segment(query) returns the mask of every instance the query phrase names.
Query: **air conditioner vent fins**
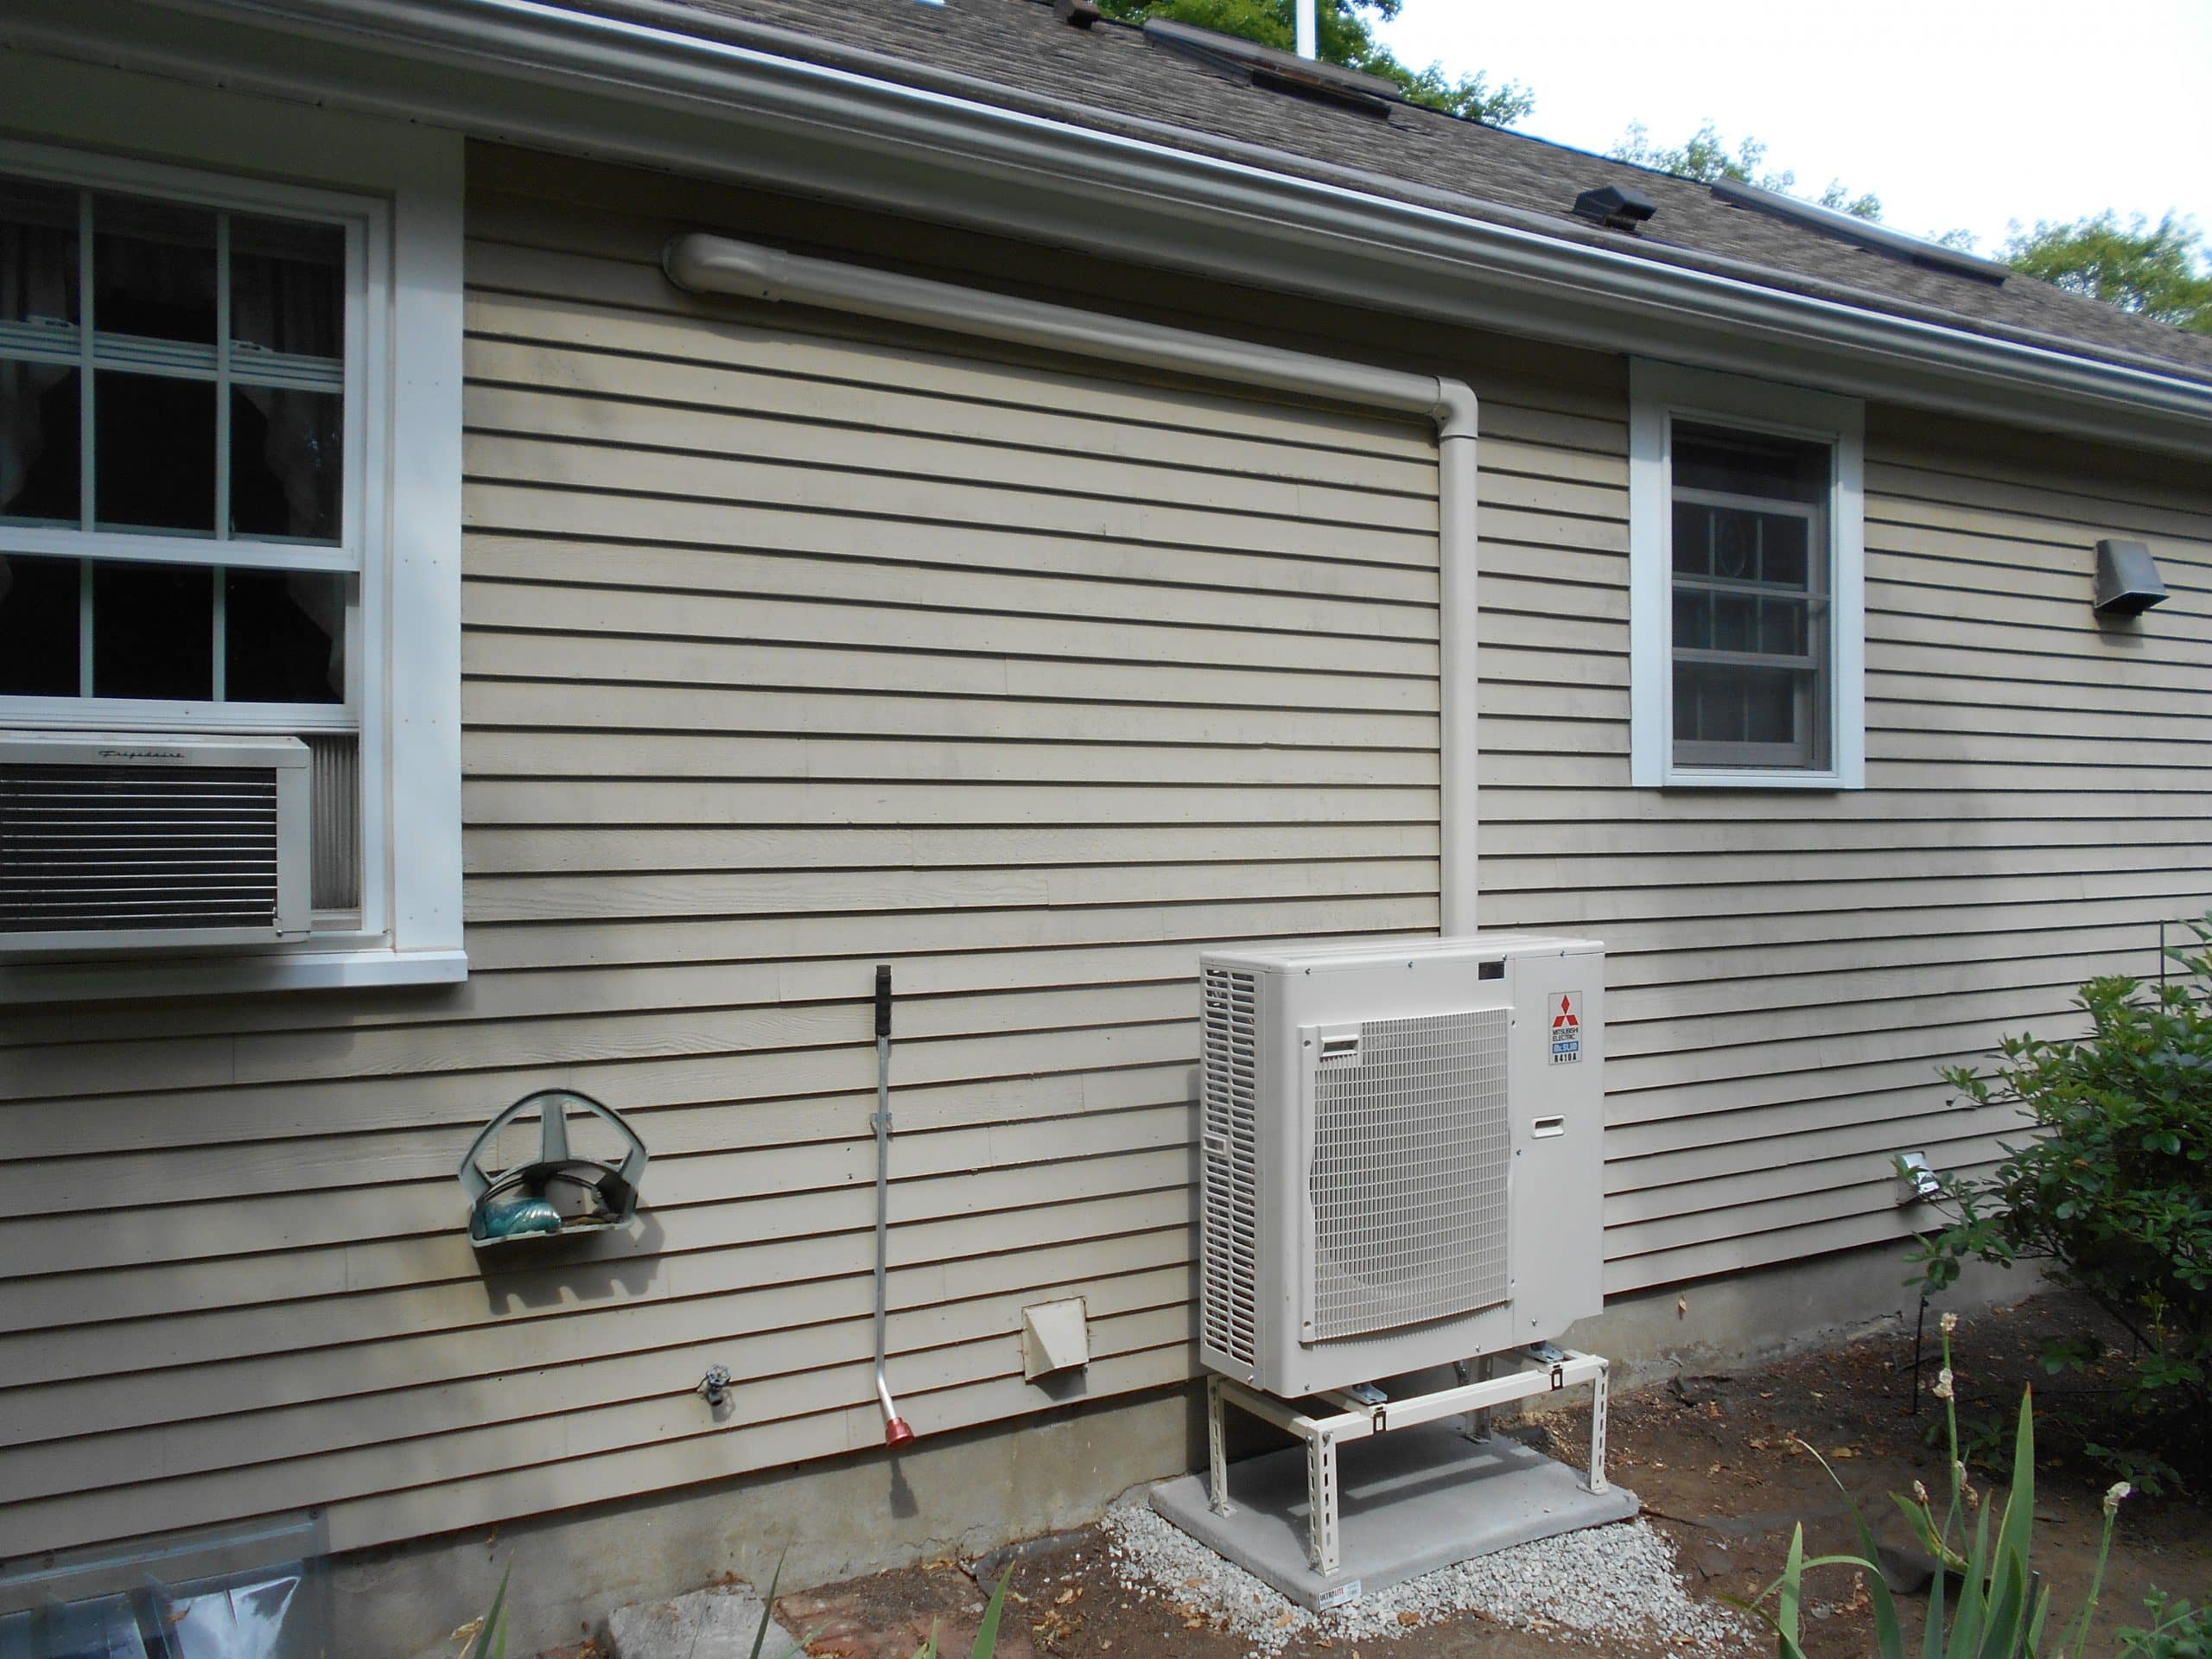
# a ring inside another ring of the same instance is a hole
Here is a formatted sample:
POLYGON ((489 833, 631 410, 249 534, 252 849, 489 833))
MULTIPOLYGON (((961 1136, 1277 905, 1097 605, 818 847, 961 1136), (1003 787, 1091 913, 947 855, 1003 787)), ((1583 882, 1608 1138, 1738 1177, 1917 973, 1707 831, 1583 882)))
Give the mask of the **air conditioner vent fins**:
POLYGON ((188 734, 0 732, 0 956, 9 959, 47 953, 274 943, 308 933, 309 750, 298 738, 188 734))
POLYGON ((1202 1249, 1201 1320, 1209 1346, 1245 1363, 1254 1360, 1256 1255, 1257 1065, 1255 985, 1251 975, 1209 968, 1203 976, 1202 1046, 1202 1249))
POLYGON ((277 911, 277 784, 274 771, 188 771, 171 768, 0 766, 0 935, 167 928, 276 928, 277 911))

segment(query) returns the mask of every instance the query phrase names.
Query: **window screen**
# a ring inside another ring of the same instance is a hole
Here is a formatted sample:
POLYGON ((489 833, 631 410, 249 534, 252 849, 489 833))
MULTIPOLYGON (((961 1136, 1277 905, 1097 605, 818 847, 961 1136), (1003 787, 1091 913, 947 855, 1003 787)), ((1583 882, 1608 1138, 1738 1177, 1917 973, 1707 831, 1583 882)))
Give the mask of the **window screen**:
POLYGON ((1671 661, 1674 751, 1676 765, 1821 769, 1829 766, 1831 569, 1827 518, 1831 449, 1824 444, 1676 422, 1671 441, 1671 661))

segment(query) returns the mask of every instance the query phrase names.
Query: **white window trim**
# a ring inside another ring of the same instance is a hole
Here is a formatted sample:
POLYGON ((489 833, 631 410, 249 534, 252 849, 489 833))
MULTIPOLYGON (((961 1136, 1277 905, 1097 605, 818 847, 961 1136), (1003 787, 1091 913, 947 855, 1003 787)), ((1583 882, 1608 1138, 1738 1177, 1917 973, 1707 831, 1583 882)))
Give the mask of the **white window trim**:
MULTIPOLYGON (((14 121, 39 142, 0 146, 0 167, 55 168, 140 191, 186 183, 193 194, 279 211, 283 202, 368 204, 368 291, 359 344, 365 393, 348 412, 348 459, 361 458, 346 486, 345 547, 282 550, 296 569, 320 561, 360 571, 359 678, 363 927, 253 951, 128 952, 0 963, 0 1003, 444 982, 467 976, 462 930, 460 723, 462 140, 417 126, 168 82, 86 66, 54 64, 14 121), (158 162, 114 155, 118 143, 158 162), (358 449, 349 429, 363 421, 358 449)), ((133 703, 120 723, 114 704, 6 709, 0 726, 184 730, 253 723, 257 711, 200 704, 133 703)), ((207 541, 188 550, 171 542, 169 556, 228 563, 228 544, 207 541)), ((315 724, 284 709, 285 730, 315 724)))
POLYGON ((1850 397, 1639 359, 1631 363, 1630 459, 1631 779, 1636 787, 1854 790, 1865 787, 1864 603, 1864 404, 1850 397), (1825 770, 1697 766, 1675 764, 1673 739, 1671 433, 1677 419, 1818 441, 1829 444, 1833 462, 1827 505, 1831 562, 1829 613, 1831 677, 1829 765, 1825 770))

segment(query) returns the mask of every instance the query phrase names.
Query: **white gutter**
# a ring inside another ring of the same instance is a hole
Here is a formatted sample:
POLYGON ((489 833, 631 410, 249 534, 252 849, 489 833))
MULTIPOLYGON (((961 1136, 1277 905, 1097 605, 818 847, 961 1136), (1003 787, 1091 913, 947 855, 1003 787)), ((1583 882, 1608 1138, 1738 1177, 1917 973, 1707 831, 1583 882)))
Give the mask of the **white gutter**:
POLYGON ((575 12, 543 0, 11 0, 0 12, 0 42, 224 86, 430 120, 471 132, 830 198, 1276 289, 1360 298, 1370 308, 1707 366, 2009 423, 2202 456, 2212 435, 2212 386, 2150 359, 2123 363, 2084 357, 2064 343, 2006 339, 1778 288, 1741 276, 1666 264, 1429 205, 1076 124, 709 37, 715 14, 700 12, 693 31, 575 12))
POLYGON ((694 292, 798 303, 993 340, 1422 418, 1433 422, 1439 437, 1441 928, 1447 936, 1475 931, 1478 904, 1477 563, 1478 401, 1471 387, 1458 379, 1386 369, 809 257, 706 233, 689 233, 670 241, 662 261, 672 283, 694 292))

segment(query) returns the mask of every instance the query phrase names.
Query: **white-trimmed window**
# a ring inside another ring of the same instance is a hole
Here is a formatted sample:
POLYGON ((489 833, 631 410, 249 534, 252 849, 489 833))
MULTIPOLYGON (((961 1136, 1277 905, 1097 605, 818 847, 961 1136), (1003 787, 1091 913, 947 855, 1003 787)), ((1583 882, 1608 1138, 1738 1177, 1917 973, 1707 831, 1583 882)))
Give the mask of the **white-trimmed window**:
POLYGON ((59 143, 0 143, 0 729, 290 734, 308 744, 313 774, 313 936, 297 945, 187 960, 137 954, 0 966, 0 999, 430 981, 461 977, 458 727, 460 174, 458 142, 435 134, 339 132, 352 118, 263 104, 202 143, 188 111, 134 110, 124 136, 178 160, 156 163, 59 143), (328 186, 274 180, 235 166, 242 143, 272 171, 306 157, 342 157, 328 186))
POLYGON ((1854 399, 1640 360, 1633 365, 1630 454, 1632 775, 1638 786, 1855 788, 1863 786, 1863 408, 1854 399))

